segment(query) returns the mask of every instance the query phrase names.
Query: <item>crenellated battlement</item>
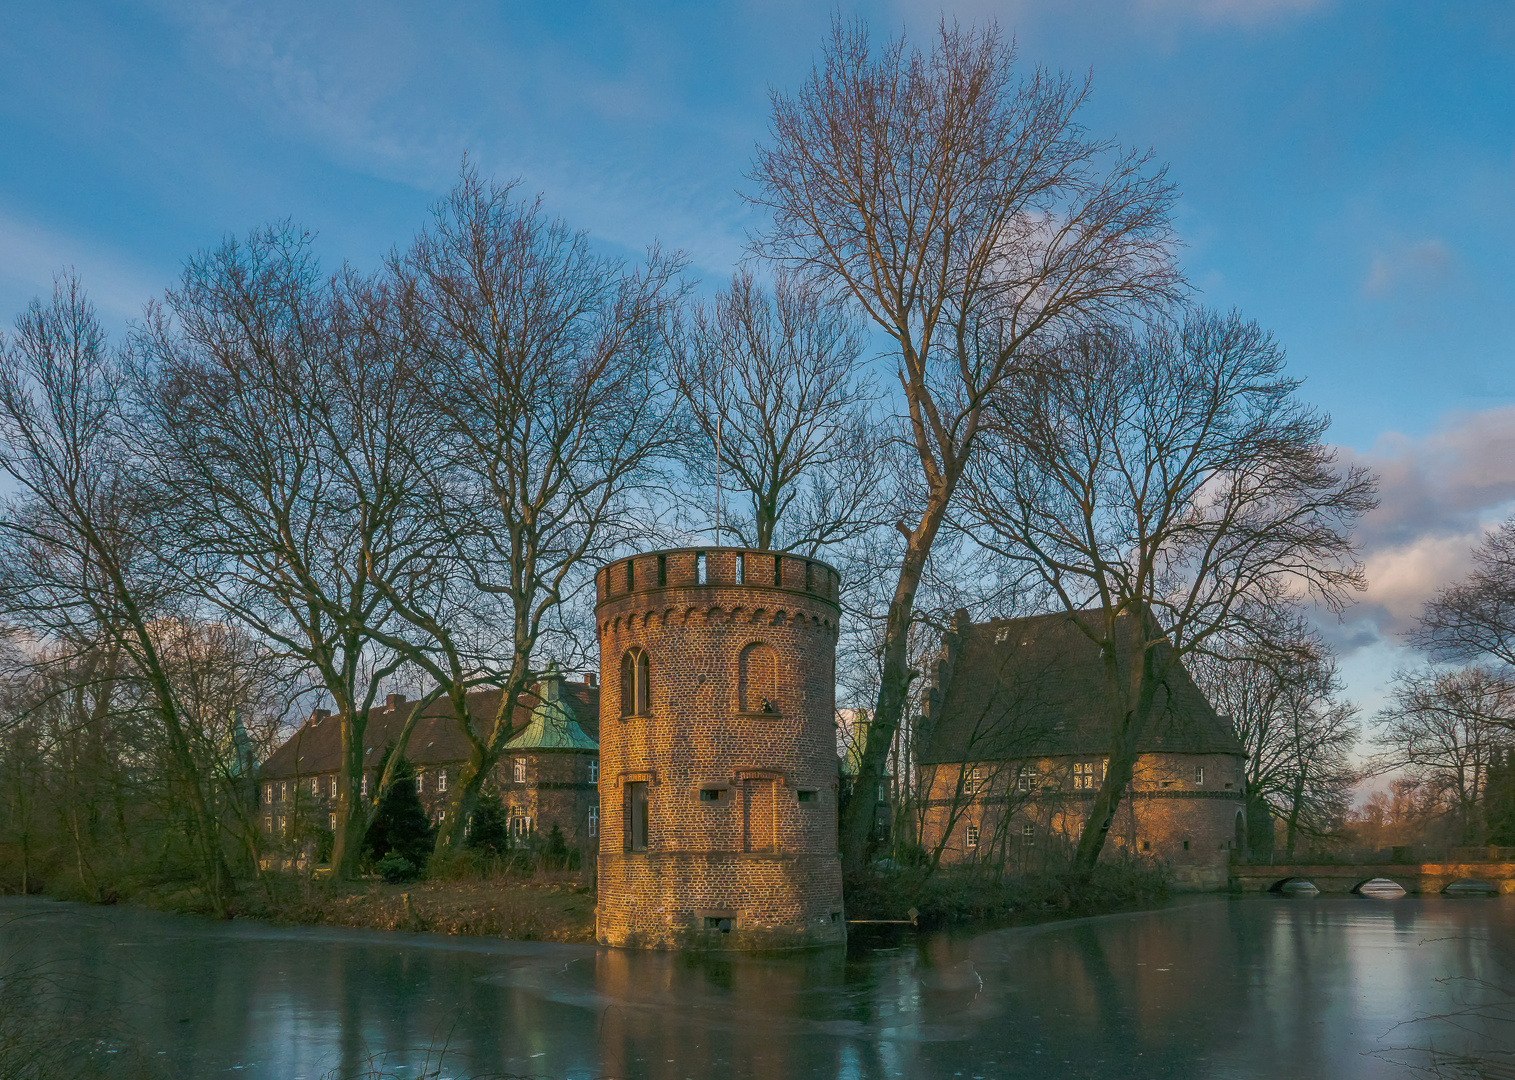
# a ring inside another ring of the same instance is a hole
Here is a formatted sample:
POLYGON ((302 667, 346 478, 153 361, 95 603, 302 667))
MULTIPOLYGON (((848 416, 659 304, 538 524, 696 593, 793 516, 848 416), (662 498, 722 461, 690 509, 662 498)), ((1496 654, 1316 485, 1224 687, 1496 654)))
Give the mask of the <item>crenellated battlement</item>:
POLYGON ((669 589, 717 588, 743 588, 797 594, 825 601, 839 610, 839 575, 835 568, 819 560, 789 553, 730 547, 672 549, 642 553, 611 562, 596 573, 597 606, 627 596, 669 589))

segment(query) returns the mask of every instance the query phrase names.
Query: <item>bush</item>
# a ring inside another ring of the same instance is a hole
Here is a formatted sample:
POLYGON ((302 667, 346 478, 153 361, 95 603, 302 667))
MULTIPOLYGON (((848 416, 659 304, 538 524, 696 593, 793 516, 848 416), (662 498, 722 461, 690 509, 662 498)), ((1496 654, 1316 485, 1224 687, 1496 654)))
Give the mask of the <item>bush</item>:
POLYGON ((376 862, 375 869, 386 883, 399 884, 417 880, 420 875, 419 869, 409 859, 391 851, 376 862))

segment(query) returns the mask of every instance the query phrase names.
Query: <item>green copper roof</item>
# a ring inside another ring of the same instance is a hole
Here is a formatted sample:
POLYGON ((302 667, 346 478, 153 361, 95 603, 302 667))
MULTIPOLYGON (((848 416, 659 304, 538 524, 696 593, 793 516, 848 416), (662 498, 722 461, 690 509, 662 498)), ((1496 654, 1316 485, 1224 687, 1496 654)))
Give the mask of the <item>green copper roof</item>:
POLYGON ((563 678, 552 661, 540 681, 539 691, 541 699, 533 711, 526 727, 506 743, 505 750, 563 750, 598 751, 598 745, 580 726, 571 707, 561 694, 563 678))

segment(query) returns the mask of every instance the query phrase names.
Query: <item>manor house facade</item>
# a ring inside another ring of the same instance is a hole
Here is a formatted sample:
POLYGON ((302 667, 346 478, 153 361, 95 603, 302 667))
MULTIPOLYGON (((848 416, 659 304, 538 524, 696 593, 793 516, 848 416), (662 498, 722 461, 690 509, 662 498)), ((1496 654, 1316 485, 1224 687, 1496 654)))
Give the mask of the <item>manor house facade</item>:
MULTIPOLYGON (((1071 615, 1062 613, 974 624, 960 611, 943 642, 932 680, 923 695, 917 778, 923 798, 916 827, 926 852, 940 851, 943 864, 988 860, 1031 871, 1065 858, 1078 839, 1105 774, 1111 738, 1100 652, 1071 615)), ((1133 779, 1120 803, 1103 855, 1162 859, 1180 887, 1197 890, 1224 889, 1231 859, 1245 845, 1244 754, 1229 721, 1217 715, 1181 664, 1173 664, 1160 688, 1152 721, 1141 736, 1133 779)), ((1130 662, 1129 650, 1120 651, 1122 668, 1130 662)))

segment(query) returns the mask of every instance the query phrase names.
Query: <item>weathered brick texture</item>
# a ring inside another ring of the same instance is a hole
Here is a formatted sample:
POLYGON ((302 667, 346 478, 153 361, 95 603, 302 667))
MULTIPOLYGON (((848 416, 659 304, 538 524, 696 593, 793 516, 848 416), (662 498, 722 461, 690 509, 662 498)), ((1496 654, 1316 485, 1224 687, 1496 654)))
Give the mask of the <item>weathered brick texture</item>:
POLYGON ((768 949, 834 944, 846 940, 837 832, 837 762, 835 746, 835 661, 838 577, 824 562, 766 552, 683 549, 643 554, 607 565, 597 573, 597 619, 602 671, 598 938, 602 944, 653 948, 768 949), (629 784, 646 784, 646 850, 633 848, 629 784), (638 671, 645 671, 646 695, 636 692, 638 671))

